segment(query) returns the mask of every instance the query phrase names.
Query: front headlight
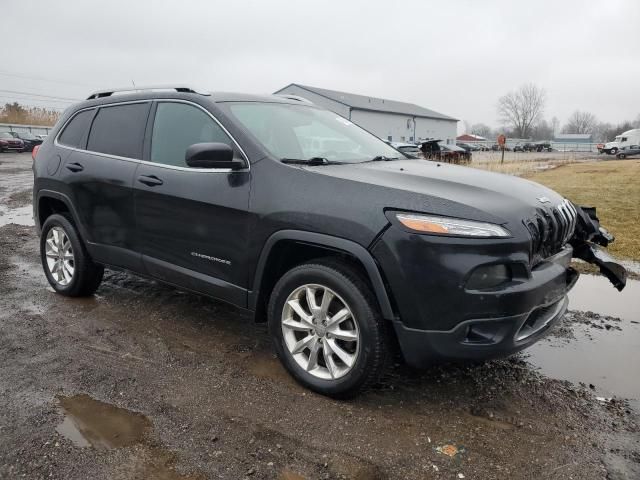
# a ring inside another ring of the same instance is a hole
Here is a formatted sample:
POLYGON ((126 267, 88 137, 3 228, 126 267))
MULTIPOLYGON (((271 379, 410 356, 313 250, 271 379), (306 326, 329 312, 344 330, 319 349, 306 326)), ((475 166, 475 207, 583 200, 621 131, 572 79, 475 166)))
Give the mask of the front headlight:
POLYGON ((396 217, 403 225, 411 230, 418 232, 470 237, 508 237, 511 235, 509 231, 499 225, 489 223, 446 217, 428 215, 397 213, 396 217))

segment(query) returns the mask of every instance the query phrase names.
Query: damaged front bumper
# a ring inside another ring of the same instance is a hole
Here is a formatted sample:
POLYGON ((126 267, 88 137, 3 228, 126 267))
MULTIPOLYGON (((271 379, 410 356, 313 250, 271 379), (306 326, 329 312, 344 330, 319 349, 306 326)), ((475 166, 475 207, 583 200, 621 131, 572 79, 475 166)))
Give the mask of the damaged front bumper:
POLYGON ((601 226, 594 207, 581 207, 575 206, 577 213, 577 220, 574 234, 570 241, 574 251, 573 256, 586 262, 598 266, 602 275, 609 279, 615 288, 622 291, 626 285, 626 269, 618 263, 606 252, 601 247, 607 247, 610 243, 614 241, 614 237, 601 226))

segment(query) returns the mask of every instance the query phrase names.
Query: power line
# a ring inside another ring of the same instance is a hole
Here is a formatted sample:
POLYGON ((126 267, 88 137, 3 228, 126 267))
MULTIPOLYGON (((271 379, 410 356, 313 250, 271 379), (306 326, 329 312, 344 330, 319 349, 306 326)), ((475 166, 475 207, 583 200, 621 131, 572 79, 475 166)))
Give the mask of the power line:
POLYGON ((67 100, 73 102, 81 101, 79 99, 72 98, 66 97, 62 97, 40 94, 32 92, 25 92, 10 90, 0 89, 0 92, 13 94, 26 95, 33 97, 38 97, 51 99, 56 100, 67 100))
POLYGON ((2 71, 0 71, 0 75, 5 76, 26 79, 56 83, 73 85, 86 87, 96 89, 96 86, 87 84, 74 82, 66 80, 56 79, 41 77, 31 76, 2 71))

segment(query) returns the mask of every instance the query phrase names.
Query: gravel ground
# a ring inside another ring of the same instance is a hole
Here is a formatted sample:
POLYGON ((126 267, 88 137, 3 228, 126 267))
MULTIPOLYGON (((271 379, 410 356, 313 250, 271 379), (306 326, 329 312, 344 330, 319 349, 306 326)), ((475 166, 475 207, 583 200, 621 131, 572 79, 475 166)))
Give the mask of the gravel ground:
MULTIPOLYGON (((401 479, 604 478, 640 478, 640 452, 637 417, 622 400, 598 401, 589 388, 544 378, 519 357, 473 365, 440 366, 420 373, 398 364, 380 385, 352 401, 335 401, 304 390, 291 380, 274 356, 264 327, 230 306, 117 271, 107 271, 104 281, 94 298, 70 299, 57 295, 48 286, 39 264, 36 233, 31 225, 4 224, 0 217, 0 478, 112 479, 299 478, 401 479)), ((22 208, 31 201, 26 191, 31 181, 29 155, 0 155, 0 205, 7 209, 22 208)), ((594 319, 574 311, 575 321, 617 326, 615 319, 594 319)))

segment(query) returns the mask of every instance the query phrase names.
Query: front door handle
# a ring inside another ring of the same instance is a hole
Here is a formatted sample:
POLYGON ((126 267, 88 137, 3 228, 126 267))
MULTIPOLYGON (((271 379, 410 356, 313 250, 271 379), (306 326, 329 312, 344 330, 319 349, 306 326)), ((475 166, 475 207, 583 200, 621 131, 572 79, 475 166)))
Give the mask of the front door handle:
POLYGON ((81 164, 77 163, 71 163, 67 165, 66 164, 66 168, 72 172, 79 172, 83 170, 84 168, 81 164))
POLYGON ((150 187, 162 185, 163 181, 157 177, 153 175, 142 175, 138 177, 138 181, 150 187))

